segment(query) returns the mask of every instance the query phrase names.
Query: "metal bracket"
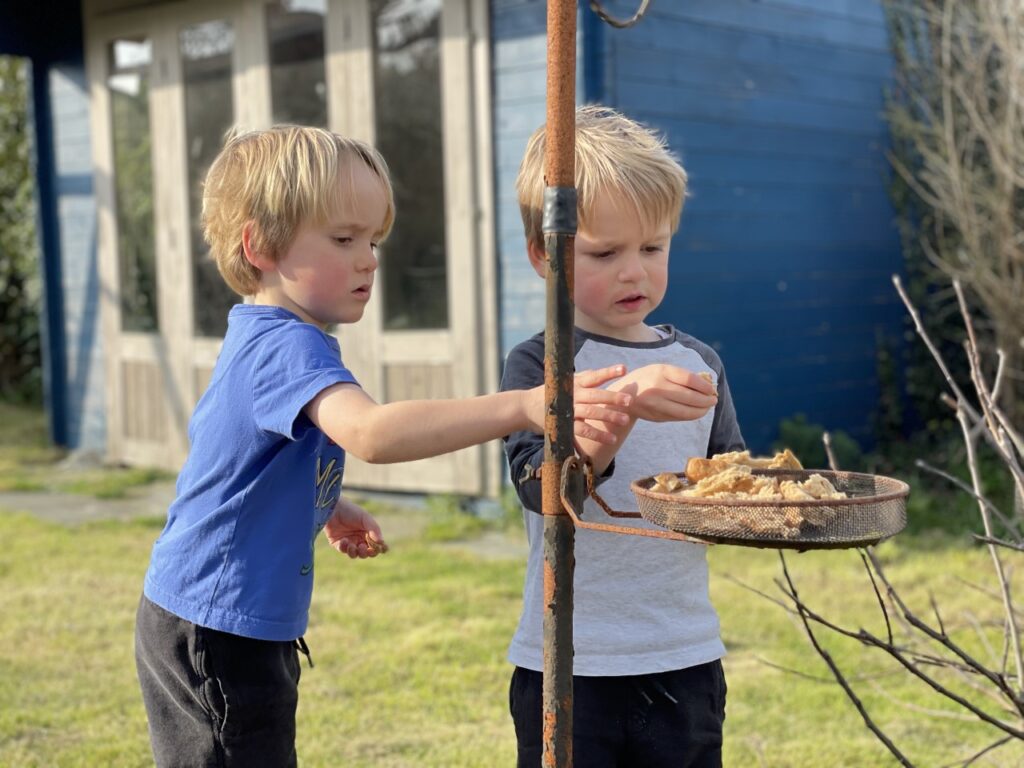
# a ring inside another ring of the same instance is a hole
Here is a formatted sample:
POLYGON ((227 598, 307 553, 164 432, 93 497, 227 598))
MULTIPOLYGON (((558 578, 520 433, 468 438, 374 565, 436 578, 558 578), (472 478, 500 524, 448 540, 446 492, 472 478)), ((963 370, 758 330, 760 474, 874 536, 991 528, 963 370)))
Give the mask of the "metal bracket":
POLYGON ((598 0, 590 0, 590 7, 598 16, 603 21, 616 28, 622 29, 632 27, 641 20, 649 8, 650 0, 642 0, 638 9, 630 19, 623 21, 612 16, 605 11, 598 0))
POLYGON ((577 231, 577 191, 575 187, 545 187, 543 199, 542 222, 542 233, 547 234, 554 234, 575 235, 577 231))
POLYGON ((581 459, 573 455, 563 462, 560 489, 560 494, 563 507, 578 528, 621 534, 642 536, 704 544, 708 543, 676 532, 663 529, 650 529, 589 522, 582 519, 582 508, 578 514, 570 500, 570 483, 586 480, 586 491, 584 498, 588 495, 610 516, 620 518, 642 518, 639 513, 612 510, 595 489, 593 466, 589 459, 581 459))

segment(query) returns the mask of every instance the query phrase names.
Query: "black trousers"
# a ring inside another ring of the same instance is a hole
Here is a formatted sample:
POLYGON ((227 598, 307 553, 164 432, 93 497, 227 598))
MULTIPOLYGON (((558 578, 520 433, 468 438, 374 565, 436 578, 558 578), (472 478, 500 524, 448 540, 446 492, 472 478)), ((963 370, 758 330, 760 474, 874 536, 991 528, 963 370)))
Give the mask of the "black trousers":
POLYGON ((300 668, 295 641, 277 642, 246 638, 195 625, 159 607, 143 596, 138 607, 135 640, 136 667, 149 723, 149 733, 157 768, 242 767, 288 768, 296 766, 295 725, 300 668))
MULTIPOLYGON (((616 677, 573 677, 573 764, 584 768, 720 768, 722 761, 722 737, 727 689, 721 662, 716 661, 694 667, 656 674, 616 677)), ((536 768, 541 765, 543 750, 542 723, 543 704, 541 672, 516 667, 510 685, 510 709, 515 725, 518 750, 518 768, 536 768)))

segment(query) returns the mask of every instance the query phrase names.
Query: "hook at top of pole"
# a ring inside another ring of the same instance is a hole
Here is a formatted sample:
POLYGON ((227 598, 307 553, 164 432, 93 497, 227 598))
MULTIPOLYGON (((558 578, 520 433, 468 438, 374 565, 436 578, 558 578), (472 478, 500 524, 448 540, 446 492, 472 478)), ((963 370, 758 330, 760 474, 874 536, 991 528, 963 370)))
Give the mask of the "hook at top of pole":
POLYGON ((612 16, 603 9, 599 0, 590 0, 590 7, 598 16, 601 19, 610 25, 617 28, 622 29, 631 27, 641 20, 649 8, 650 0, 642 0, 638 9, 630 19, 623 21, 612 16))

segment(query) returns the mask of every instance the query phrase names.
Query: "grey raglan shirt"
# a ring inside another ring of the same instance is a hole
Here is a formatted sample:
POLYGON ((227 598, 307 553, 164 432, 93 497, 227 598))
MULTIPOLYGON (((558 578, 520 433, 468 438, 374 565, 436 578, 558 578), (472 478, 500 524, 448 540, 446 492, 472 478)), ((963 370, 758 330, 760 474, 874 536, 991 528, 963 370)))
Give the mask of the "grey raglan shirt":
MULTIPOLYGON (((705 545, 577 528, 575 538, 574 610, 573 614, 574 674, 585 676, 637 675, 680 669, 712 661, 724 655, 718 619, 709 599, 705 545)), ((639 420, 617 453, 611 476, 601 482, 597 491, 613 510, 637 511, 636 501, 629 487, 632 480, 666 471, 682 471, 688 457, 712 455, 745 448, 722 364, 714 350, 696 339, 665 325, 655 327, 664 338, 649 342, 626 342, 575 330, 575 370, 580 371, 624 363, 629 371, 658 362, 712 375, 719 394, 718 404, 698 420, 657 423, 639 420)), ((522 615, 508 653, 512 664, 542 671, 543 565, 543 524, 540 483, 530 471, 543 463, 544 436, 520 431, 505 438, 505 447, 512 478, 522 503, 529 546, 522 615)), ((515 347, 507 358, 500 390, 528 389, 543 383, 544 336, 540 333, 515 347)), ((629 527, 657 528, 641 519, 609 517, 592 499, 586 499, 583 520, 629 527)))

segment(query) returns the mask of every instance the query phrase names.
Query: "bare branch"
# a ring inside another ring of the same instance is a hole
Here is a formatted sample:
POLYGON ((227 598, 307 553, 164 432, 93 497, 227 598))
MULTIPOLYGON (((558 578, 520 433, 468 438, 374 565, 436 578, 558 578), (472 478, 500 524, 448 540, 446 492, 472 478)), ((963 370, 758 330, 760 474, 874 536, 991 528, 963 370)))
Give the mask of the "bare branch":
POLYGON ((797 605, 806 634, 818 654, 827 664, 833 675, 861 716, 867 726, 877 738, 904 767, 912 768, 913 765, 881 729, 877 726, 869 715, 859 698, 848 683, 842 673, 829 654, 819 643, 811 627, 807 616, 797 595, 797 591, 788 571, 785 559, 780 550, 780 557, 785 578, 789 586, 789 590, 797 605))
POLYGON ((955 476, 931 465, 926 461, 919 459, 915 461, 915 466, 941 477, 953 484, 966 493, 975 498, 980 504, 984 504, 987 510, 996 516, 999 520, 1010 532, 1016 534, 1020 539, 1020 534, 1015 523, 1010 520, 1003 512, 985 497, 975 494, 974 489, 955 476))
MULTIPOLYGON (((1012 645, 1016 670, 1018 691, 1024 691, 1024 660, 1022 656, 1019 631, 1013 607, 1009 584, 1004 572, 1003 564, 996 547, 989 544, 988 548, 990 553, 1003 600, 1004 612, 1007 622, 1009 638, 1012 645)), ((969 436, 969 427, 962 408, 957 415, 963 431, 968 452, 968 465, 972 480, 975 497, 982 496, 976 456, 974 450, 974 443, 969 436)), ((981 514, 986 536, 993 537, 991 523, 986 505, 979 503, 979 510, 981 514)))
POLYGON ((1014 543, 1006 541, 1002 539, 995 538, 973 534, 973 538, 979 542, 1011 549, 1020 552, 1024 552, 1024 544, 1014 543))

